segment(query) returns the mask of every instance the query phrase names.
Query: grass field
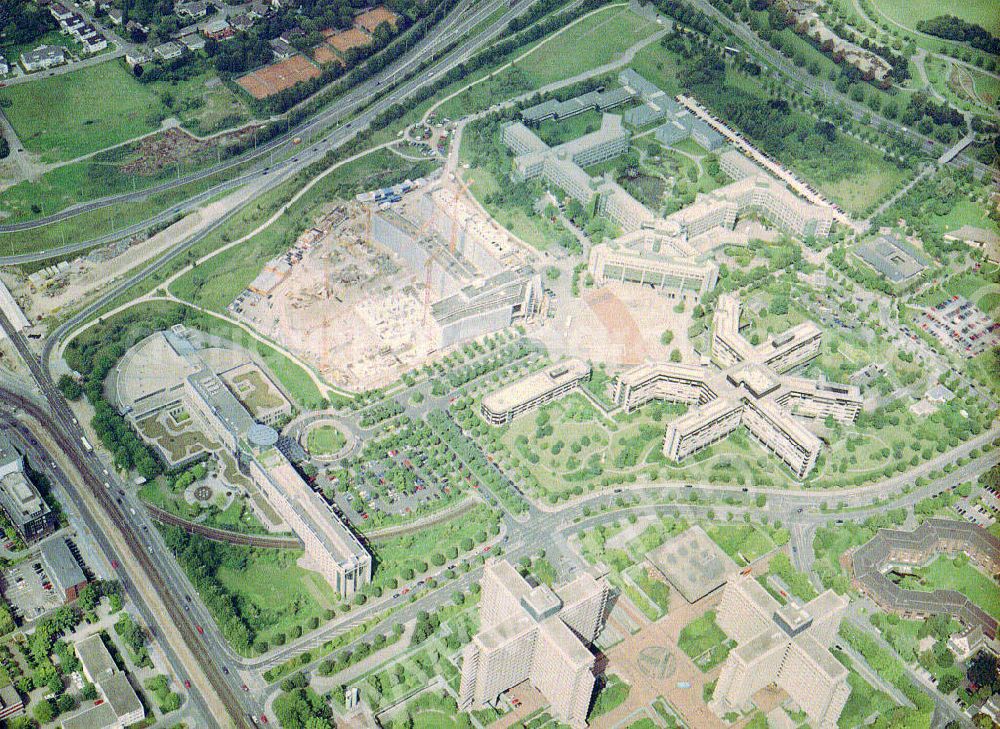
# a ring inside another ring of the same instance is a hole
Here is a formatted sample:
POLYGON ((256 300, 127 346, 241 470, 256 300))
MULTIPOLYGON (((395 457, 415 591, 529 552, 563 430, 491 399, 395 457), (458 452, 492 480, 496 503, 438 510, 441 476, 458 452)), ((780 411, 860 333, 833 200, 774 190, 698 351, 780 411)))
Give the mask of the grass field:
POLYGON ((707 672, 725 660, 731 648, 731 644, 723 631, 718 626, 715 621, 715 611, 709 610, 684 627, 681 631, 678 640, 678 647, 694 661, 703 672, 707 672))
POLYGON ((310 454, 315 455, 329 455, 337 452, 346 444, 346 438, 337 428, 331 425, 323 425, 312 428, 308 433, 307 440, 307 448, 310 454))
MULTIPOLYGON (((542 216, 528 214, 520 208, 504 207, 492 203, 487 205, 484 201, 484 206, 493 217, 506 229, 532 247, 540 251, 547 250, 559 236, 566 234, 566 230, 542 216)), ((471 193, 481 202, 500 188, 501 182, 488 170, 477 168, 464 173, 463 177, 471 193)))
POLYGON ((40 154, 43 160, 51 162, 69 159, 108 147, 157 129, 161 125, 155 113, 163 107, 160 98, 151 88, 136 81, 118 61, 111 61, 65 74, 34 80, 30 83, 13 85, 0 90, 0 100, 10 103, 4 111, 26 149, 40 154))
POLYGON ((626 7, 612 7, 595 13, 545 43, 518 63, 536 87, 577 74, 612 61, 620 53, 655 32, 658 26, 634 13, 626 7))
POLYGON ((959 591, 995 618, 1000 619, 1000 587, 987 576, 963 559, 953 559, 946 556, 940 556, 925 567, 915 570, 915 574, 923 580, 919 588, 930 591, 937 589, 945 589, 959 591))
POLYGON ((295 563, 301 553, 289 551, 250 549, 245 568, 239 570, 223 565, 217 570, 217 577, 224 587, 239 603, 241 612, 252 619, 257 629, 257 636, 269 642, 277 633, 285 633, 294 626, 301 625, 313 617, 323 621, 325 610, 336 605, 339 601, 333 590, 319 573, 303 569, 295 563))
POLYGON ((4 111, 27 150, 38 153, 45 162, 64 161, 109 147, 158 129, 162 119, 173 115, 196 133, 203 134, 244 122, 250 118, 248 106, 223 84, 213 80, 217 74, 208 69, 180 82, 139 83, 117 59, 64 74, 34 80, 29 84, 18 84, 0 90, 0 101, 9 102, 4 111))
POLYGON ((775 546, 769 536, 751 524, 719 524, 707 527, 707 534, 731 557, 739 563, 748 563, 767 553, 775 546))
POLYGON ((967 21, 981 25, 994 35, 1000 35, 1000 17, 997 13, 995 3, 990 0, 967 0, 943 3, 935 0, 872 0, 878 10, 891 20, 906 28, 915 29, 917 22, 946 14, 954 15, 967 21))
MULTIPOLYGON (((571 26, 563 32, 548 39, 518 48, 495 65, 501 66, 531 49, 529 54, 512 66, 486 81, 480 83, 440 106, 440 116, 456 118, 554 81, 573 76, 611 61, 631 46, 655 32, 657 25, 633 13, 627 8, 618 6, 602 9, 571 26)), ((468 83, 478 77, 483 77, 491 71, 485 70, 463 82, 468 83)))

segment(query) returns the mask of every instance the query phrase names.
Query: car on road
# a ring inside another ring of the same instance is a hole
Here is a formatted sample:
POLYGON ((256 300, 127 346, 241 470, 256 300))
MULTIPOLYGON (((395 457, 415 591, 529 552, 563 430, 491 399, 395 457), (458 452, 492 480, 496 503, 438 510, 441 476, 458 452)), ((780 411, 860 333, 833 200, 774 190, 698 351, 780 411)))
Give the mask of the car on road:
POLYGON ((196 629, 199 634, 200 635, 204 635, 204 630, 200 624, 196 624, 196 629))
POLYGON ((241 687, 243 691, 248 692, 249 690, 248 686, 246 684, 242 684, 242 686, 241 687))
POLYGON ((187 689, 191 689, 191 683, 189 679, 185 679, 183 683, 184 683, 184 687, 187 689))
POLYGON ((268 724, 268 719, 266 715, 262 714, 260 718, 262 723, 264 724, 268 724))

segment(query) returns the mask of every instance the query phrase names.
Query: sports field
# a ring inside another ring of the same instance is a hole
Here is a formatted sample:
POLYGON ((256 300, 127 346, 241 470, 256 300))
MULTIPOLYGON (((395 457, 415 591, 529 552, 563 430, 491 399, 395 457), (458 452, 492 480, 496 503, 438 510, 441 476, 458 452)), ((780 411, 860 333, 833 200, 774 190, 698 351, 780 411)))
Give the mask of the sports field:
POLYGON ((915 29, 917 22, 948 14, 956 16, 969 22, 979 24, 995 35, 1000 34, 1000 15, 997 11, 996 3, 992 0, 969 0, 941 2, 937 0, 874 0, 874 4, 881 13, 894 22, 906 28, 915 29))
POLYGON ((318 77, 321 71, 300 54, 257 70, 238 79, 237 83, 256 99, 265 98, 291 87, 301 81, 306 81, 318 77))
POLYGON ((153 87, 141 84, 132 77, 118 61, 110 61, 71 72, 0 89, 0 103, 5 103, 4 112, 27 150, 39 153, 44 161, 50 162, 70 159, 117 144, 159 128, 162 104, 153 87))

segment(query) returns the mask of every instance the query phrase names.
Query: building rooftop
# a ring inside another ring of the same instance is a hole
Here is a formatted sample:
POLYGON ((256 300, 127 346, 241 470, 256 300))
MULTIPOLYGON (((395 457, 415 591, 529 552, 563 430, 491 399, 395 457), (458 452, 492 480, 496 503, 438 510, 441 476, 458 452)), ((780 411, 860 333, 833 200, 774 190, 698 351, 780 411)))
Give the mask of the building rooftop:
POLYGON ((111 706, 118 717, 123 717, 143 708, 139 699, 124 673, 119 672, 101 681, 101 689, 105 696, 107 703, 111 706))
POLYGON ((485 396, 482 401, 483 406, 493 412, 504 412, 524 403, 532 401, 564 383, 587 376, 590 372, 590 364, 575 358, 558 362, 485 396))
POLYGON ((117 671, 117 667, 100 634, 95 634, 80 641, 75 644, 77 654, 89 679, 98 684, 112 675, 117 671))
POLYGON ((369 554, 354 535, 330 509, 326 502, 309 487, 285 456, 276 448, 271 448, 260 455, 260 461, 268 478, 273 482, 289 502, 297 514, 330 554, 334 556, 340 563, 363 561, 369 558, 369 554))
POLYGON ((654 567, 680 592, 689 603, 695 602, 725 584, 727 577, 737 569, 736 564, 707 534, 700 526, 695 525, 669 540, 658 548, 648 553, 646 559, 654 567))
POLYGON ((106 702, 87 708, 61 721, 62 729, 107 729, 118 725, 118 717, 110 704, 106 702))
POLYGON ((929 264, 929 260, 906 242, 892 234, 884 234, 860 245, 856 252, 859 257, 894 284, 902 283, 921 273, 929 264))
POLYGON ((64 592, 69 588, 87 582, 86 576, 70 550, 66 540, 60 536, 44 542, 40 548, 40 552, 46 567, 47 574, 59 590, 64 592))

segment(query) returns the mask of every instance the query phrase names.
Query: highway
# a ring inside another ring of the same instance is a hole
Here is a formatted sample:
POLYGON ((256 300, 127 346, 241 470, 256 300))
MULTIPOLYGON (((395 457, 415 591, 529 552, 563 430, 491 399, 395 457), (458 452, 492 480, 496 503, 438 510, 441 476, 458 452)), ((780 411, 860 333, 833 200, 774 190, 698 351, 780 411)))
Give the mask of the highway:
MULTIPOLYGON (((374 118, 394 104, 411 96, 417 89, 465 61, 499 35, 512 19, 522 14, 534 4, 534 0, 518 3, 474 37, 463 37, 507 3, 502 0, 460 0, 454 10, 399 59, 375 76, 347 91, 313 117, 246 154, 139 191, 113 195, 73 205, 53 214, 28 221, 0 225, 0 233, 30 230, 105 207, 143 200, 153 195, 215 175, 251 161, 255 162, 251 169, 235 178, 218 184, 172 207, 139 226, 132 226, 100 238, 59 247, 59 256, 69 253, 133 234, 155 222, 161 222, 180 212, 186 212, 219 193, 281 171, 303 169, 351 139, 360 131, 368 127, 374 118), (409 76, 435 55, 452 44, 457 44, 440 59, 431 63, 418 74, 409 76), (313 138, 331 125, 336 125, 319 141, 313 138), (300 145, 293 144, 296 138, 303 139, 300 145), (403 81, 394 85, 402 75, 403 81)), ((42 260, 55 255, 52 251, 21 256, 0 258, 0 265, 42 260)))

